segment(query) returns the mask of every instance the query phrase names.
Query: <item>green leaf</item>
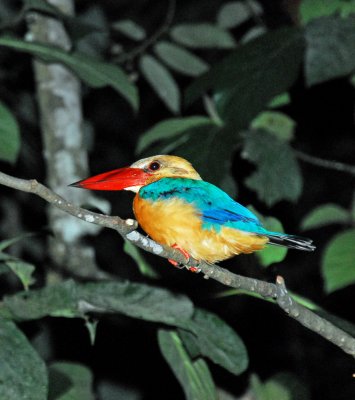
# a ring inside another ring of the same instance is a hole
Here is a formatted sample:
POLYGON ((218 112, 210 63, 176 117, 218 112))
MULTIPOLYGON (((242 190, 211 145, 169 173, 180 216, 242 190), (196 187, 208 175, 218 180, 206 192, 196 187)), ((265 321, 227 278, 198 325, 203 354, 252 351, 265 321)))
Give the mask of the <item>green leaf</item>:
POLYGON ((355 12, 355 0, 331 0, 333 1, 325 0, 302 0, 300 4, 300 19, 302 24, 306 24, 315 19, 321 17, 328 16, 336 14, 340 14, 342 17, 346 17, 355 12))
POLYGON ((93 311, 101 313, 121 313, 130 317, 159 322, 173 325, 182 324, 185 319, 189 319, 193 312, 193 305, 187 297, 180 295, 176 295, 164 289, 157 288, 142 284, 126 282, 109 282, 78 284, 71 281, 66 282, 36 290, 18 293, 12 296, 4 296, 4 305, 12 314, 14 318, 22 320, 37 319, 47 316, 82 317, 85 313, 93 311))
POLYGON ((290 103, 291 101, 289 93, 286 92, 276 96, 269 102, 268 107, 271 108, 276 108, 281 107, 290 103))
POLYGON ((139 67, 143 75, 148 82, 159 97, 169 109, 171 111, 176 114, 180 111, 180 93, 179 88, 176 83, 174 79, 168 70, 158 61, 152 56, 145 55, 140 58, 139 63, 139 67))
POLYGON ((303 55, 304 39, 301 31, 295 28, 284 28, 266 34, 240 47, 211 68, 208 72, 196 79, 186 92, 186 99, 188 103, 192 103, 204 92, 211 90, 224 93, 223 102, 220 108, 224 120, 232 121, 236 129, 244 129, 249 123, 266 105, 273 97, 288 90, 295 81, 299 73, 303 55))
POLYGON ((82 80, 91 87, 98 88, 109 86, 113 88, 125 98, 135 110, 138 108, 138 95, 137 88, 131 83, 123 70, 118 66, 100 61, 92 57, 78 53, 69 53, 56 47, 49 46, 41 44, 28 42, 14 38, 2 36, 0 39, 0 46, 4 46, 16 50, 31 54, 46 62, 56 62, 61 63, 70 69, 82 80))
POLYGON ((124 243, 124 250, 127 254, 131 256, 136 263, 142 275, 152 278, 156 279, 159 278, 159 275, 145 259, 141 254, 138 248, 131 243, 127 239, 124 243))
POLYGON ((258 130, 258 129, 266 131, 274 135, 282 140, 289 141, 293 139, 294 135, 295 126, 296 124, 294 120, 285 114, 281 112, 273 111, 264 111, 256 116, 251 123, 250 127, 253 129, 258 130))
POLYGON ((215 124, 210 118, 202 116, 193 116, 189 117, 181 118, 176 118, 168 119, 158 123, 139 137, 137 145, 136 152, 138 154, 142 153, 146 149, 155 142, 163 139, 170 140, 178 135, 183 133, 190 129, 200 126, 211 125, 215 124))
POLYGON ((305 29, 305 37, 307 42, 307 46, 305 58, 305 73, 307 85, 310 86, 332 79, 348 75, 354 71, 355 67, 355 48, 354 44, 355 38, 355 17, 349 17, 345 19, 338 17, 324 17, 315 20, 308 24, 305 29))
POLYGON ((318 305, 311 300, 298 294, 293 292, 289 290, 289 292, 292 297, 296 302, 313 311, 320 311, 321 309, 318 305))
POLYGON ((289 373, 282 372, 273 376, 265 382, 263 384, 255 374, 252 375, 250 381, 251 391, 256 400, 306 400, 310 399, 310 394, 304 383, 296 376, 289 373))
POLYGON ((76 293, 76 284, 72 281, 67 281, 63 283, 55 285, 50 285, 42 289, 31 290, 26 292, 19 292, 12 296, 5 296, 3 300, 5 305, 16 319, 21 320, 39 319, 48 316, 52 316, 71 317, 80 316, 83 314, 78 312, 78 307, 76 293))
POLYGON ((120 383, 116 380, 110 380, 105 378, 100 380, 95 384, 97 395, 97 399, 102 400, 142 400, 143 396, 139 387, 138 386, 127 386, 124 382, 120 383))
POLYGON ((292 150, 286 142, 277 138, 272 134, 262 131, 250 131, 243 134, 245 141, 242 156, 256 164, 257 170, 245 180, 245 184, 257 193, 259 198, 269 206, 271 206, 281 200, 287 200, 295 202, 300 196, 302 189, 302 178, 297 160, 292 150))
POLYGON ((252 1, 245 2, 241 1, 232 1, 224 4, 220 9, 217 15, 217 22, 220 27, 230 29, 242 24, 249 19, 255 16, 262 14, 262 9, 258 2, 252 1))
POLYGON ((355 283, 355 266, 354 262, 355 256, 355 229, 351 229, 343 232, 333 237, 329 243, 328 243, 323 256, 322 263, 322 273, 326 292, 329 293, 353 284, 355 283))
POLYGON ((209 66, 203 60, 184 48, 168 42, 163 41, 158 43, 154 46, 154 50, 161 60, 172 69, 185 75, 195 77, 207 71, 209 66))
POLYGON ((25 232, 27 233, 23 233, 13 238, 4 240, 0 242, 0 252, 1 252, 12 245, 22 240, 35 235, 35 233, 29 232, 25 232))
POLYGON ((207 23, 197 23, 193 24, 185 24, 177 25, 171 29, 170 34, 173 40, 187 47, 196 48, 214 48, 227 49, 234 48, 236 44, 232 35, 227 31, 213 24, 207 23))
POLYGON ((192 360, 185 349, 179 336, 175 331, 159 330, 158 337, 159 346, 164 357, 180 383, 188 400, 216 400, 217 398, 215 386, 211 375, 207 365, 203 359, 192 360))
POLYGON ((13 163, 17 160, 20 148, 20 132, 19 127, 17 121, 11 112, 4 103, 0 102, 0 160, 7 161, 13 163))
POLYGON ((304 230, 317 228, 336 223, 345 223, 350 222, 351 218, 348 211, 342 207, 336 204, 328 203, 319 206, 315 208, 309 213, 304 217, 301 223, 301 228, 304 230))
POLYGON ((240 40, 240 44, 245 44, 267 33, 267 31, 266 27, 262 26, 254 26, 244 34, 240 40))
POLYGON ((47 374, 45 364, 32 347, 25 336, 16 326, 13 322, 0 318, 0 398, 10 400, 47 400, 47 374))
POLYGON ((57 362, 50 365, 49 370, 49 391, 48 400, 94 400, 95 396, 92 389, 93 383, 93 379, 92 372, 86 367, 79 364, 67 362, 57 362))
POLYGON ((127 282, 109 282, 105 283, 91 283, 78 286, 78 298, 83 301, 107 312, 118 312, 131 317, 152 321, 161 322, 174 325, 179 321, 191 317, 193 310, 193 306, 191 302, 187 297, 180 295, 175 295, 167 290, 142 284, 127 282))
POLYGON ((116 30, 133 40, 138 41, 144 40, 146 37, 146 33, 144 29, 139 25, 133 21, 129 19, 127 19, 123 20, 117 21, 112 24, 112 29, 116 30))
POLYGON ((96 319, 93 320, 89 318, 85 318, 85 326, 88 332, 90 340, 90 343, 93 347, 96 339, 97 327, 99 321, 96 319))
POLYGON ((11 271, 13 271, 20 280, 23 285, 25 290, 28 290, 29 286, 35 282, 35 280, 32 275, 35 269, 33 265, 28 263, 21 260, 9 260, 5 262, 7 263, 6 264, 11 271))
MULTIPOLYGON (((287 252, 287 248, 280 246, 275 246, 269 245, 262 250, 254 253, 262 266, 267 267, 272 264, 283 261, 286 256, 287 252)), ((266 217, 257 212, 252 206, 247 207, 254 213, 255 213, 258 218, 267 230, 274 232, 285 232, 281 223, 277 218, 273 217, 266 217)))
POLYGON ((291 394, 288 389, 281 384, 276 381, 270 380, 263 384, 256 375, 251 375, 251 384, 252 392, 254 395, 256 400, 276 400, 274 399, 283 400, 292 400, 291 394))
POLYGON ((198 343, 198 339, 192 332, 182 329, 177 329, 178 333, 181 340, 182 340, 183 344, 187 351, 189 355, 192 359, 196 359, 198 357, 202 355, 198 343))
POLYGON ((196 338, 196 345, 199 349, 200 353, 232 373, 238 375, 245 371, 248 365, 248 357, 246 347, 240 338, 234 330, 216 315, 207 311, 200 309, 196 309, 192 319, 187 321, 184 327, 194 334, 196 338))

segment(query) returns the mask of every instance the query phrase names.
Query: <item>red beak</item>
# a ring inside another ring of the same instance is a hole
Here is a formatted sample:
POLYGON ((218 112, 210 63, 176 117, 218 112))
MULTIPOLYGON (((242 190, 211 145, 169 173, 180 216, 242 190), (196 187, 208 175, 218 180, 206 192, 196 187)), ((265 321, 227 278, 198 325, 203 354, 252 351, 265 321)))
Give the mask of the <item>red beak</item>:
POLYGON ((146 184, 148 179, 151 175, 139 168, 134 168, 129 167, 125 168, 122 168, 107 172, 76 182, 68 186, 77 187, 92 190, 122 190, 131 187, 138 186, 142 186, 146 184))

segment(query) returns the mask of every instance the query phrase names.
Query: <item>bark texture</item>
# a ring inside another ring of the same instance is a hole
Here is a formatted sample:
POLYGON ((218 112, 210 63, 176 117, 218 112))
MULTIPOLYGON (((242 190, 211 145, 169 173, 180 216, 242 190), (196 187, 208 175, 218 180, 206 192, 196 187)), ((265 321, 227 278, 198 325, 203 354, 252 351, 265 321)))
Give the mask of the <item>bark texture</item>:
MULTIPOLYGON (((43 149, 47 173, 47 183, 61 195, 78 204, 88 204, 93 203, 93 195, 80 191, 70 189, 67 185, 88 175, 88 160, 84 140, 80 82, 64 65, 52 63, 48 64, 35 59, 34 69, 43 143, 43 149)), ((98 227, 74 220, 67 214, 50 206, 48 210, 49 224, 54 234, 49 243, 50 255, 54 263, 85 277, 100 275, 96 267, 94 250, 81 242, 84 235, 97 233, 98 227)), ((71 43, 63 25, 59 20, 32 12, 27 18, 29 29, 26 39, 57 46, 70 51, 71 43)), ((72 15, 74 11, 74 4, 72 0, 47 0, 64 13, 72 15)), ((100 208, 109 209, 103 201, 100 208)))

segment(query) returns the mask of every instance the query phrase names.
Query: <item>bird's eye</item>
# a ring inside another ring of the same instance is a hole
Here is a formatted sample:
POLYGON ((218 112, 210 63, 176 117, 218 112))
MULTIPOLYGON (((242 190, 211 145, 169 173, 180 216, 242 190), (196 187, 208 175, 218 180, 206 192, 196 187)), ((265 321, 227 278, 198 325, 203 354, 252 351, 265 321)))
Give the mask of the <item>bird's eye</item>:
POLYGON ((148 167, 149 170, 151 171, 155 171, 159 170, 161 166, 159 162, 155 161, 154 161, 150 163, 148 167))

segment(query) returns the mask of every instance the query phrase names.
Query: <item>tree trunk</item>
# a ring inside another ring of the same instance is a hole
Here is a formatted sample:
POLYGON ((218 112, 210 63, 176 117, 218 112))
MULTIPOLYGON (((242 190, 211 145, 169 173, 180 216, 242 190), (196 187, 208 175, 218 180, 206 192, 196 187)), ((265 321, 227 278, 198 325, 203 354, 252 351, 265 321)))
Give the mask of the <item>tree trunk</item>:
MULTIPOLYGON (((62 65, 53 63, 49 64, 35 60, 34 69, 37 88, 37 96, 41 121, 44 157, 47 170, 47 181, 50 187, 65 198, 69 198, 75 204, 92 203, 93 196, 87 192, 67 187, 69 184, 88 176, 88 160, 84 140, 80 82, 69 70, 62 65)), ((98 228, 94 225, 80 221, 53 207, 48 208, 49 225, 54 234, 49 240, 49 248, 51 258, 55 264, 78 275, 85 277, 105 277, 104 273, 99 271, 96 266, 94 250, 81 242, 84 235, 97 233, 98 228)), ((32 12, 28 16, 29 32, 26 39, 60 47, 66 50, 70 49, 71 43, 63 25, 59 20, 32 12)), ((57 7, 63 12, 72 15, 74 11, 74 5, 72 0, 48 0, 48 2, 57 7)))

